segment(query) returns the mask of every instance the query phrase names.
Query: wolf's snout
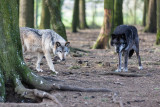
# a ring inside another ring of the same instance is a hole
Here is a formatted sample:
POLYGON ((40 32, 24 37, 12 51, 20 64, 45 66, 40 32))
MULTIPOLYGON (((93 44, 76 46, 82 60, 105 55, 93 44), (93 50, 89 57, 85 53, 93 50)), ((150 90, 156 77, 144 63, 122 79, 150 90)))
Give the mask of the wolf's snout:
POLYGON ((65 61, 65 59, 62 59, 62 61, 65 61))

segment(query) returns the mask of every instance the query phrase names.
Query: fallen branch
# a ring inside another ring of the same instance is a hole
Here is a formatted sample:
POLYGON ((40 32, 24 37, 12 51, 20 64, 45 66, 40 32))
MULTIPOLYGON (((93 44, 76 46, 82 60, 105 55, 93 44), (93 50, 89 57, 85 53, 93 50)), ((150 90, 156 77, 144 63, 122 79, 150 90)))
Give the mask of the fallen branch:
POLYGON ((76 53, 78 51, 86 53, 90 53, 90 52, 82 49, 70 47, 70 51, 76 53))
POLYGON ((117 72, 106 72, 98 75, 113 75, 125 77, 138 77, 149 76, 151 74, 139 74, 131 73, 117 72))

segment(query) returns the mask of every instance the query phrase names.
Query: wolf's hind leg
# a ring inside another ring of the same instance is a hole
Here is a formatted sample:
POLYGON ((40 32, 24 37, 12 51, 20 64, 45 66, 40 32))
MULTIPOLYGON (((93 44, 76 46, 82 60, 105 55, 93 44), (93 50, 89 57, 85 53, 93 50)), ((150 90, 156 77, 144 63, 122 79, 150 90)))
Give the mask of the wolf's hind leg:
POLYGON ((38 54, 36 66, 36 70, 39 72, 43 72, 43 71, 40 67, 40 63, 43 57, 43 53, 38 52, 38 54))
POLYGON ((141 63, 141 59, 139 53, 139 45, 137 43, 135 51, 136 52, 137 60, 138 58, 139 69, 142 70, 143 68, 141 63))

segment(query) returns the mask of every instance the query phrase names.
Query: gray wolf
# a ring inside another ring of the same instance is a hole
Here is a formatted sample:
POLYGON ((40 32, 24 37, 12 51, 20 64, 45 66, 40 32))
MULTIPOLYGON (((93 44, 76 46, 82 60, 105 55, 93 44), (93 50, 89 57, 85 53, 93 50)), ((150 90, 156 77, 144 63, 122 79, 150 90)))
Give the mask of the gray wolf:
POLYGON ((124 25, 120 25, 119 27, 118 25, 111 36, 111 46, 114 46, 115 47, 115 51, 118 53, 119 59, 119 64, 118 69, 114 72, 121 72, 122 69, 123 69, 123 71, 127 72, 128 70, 128 58, 132 56, 135 50, 136 53, 139 65, 139 69, 143 69, 141 62, 141 59, 139 53, 139 39, 137 29, 133 26, 124 25), (124 56, 124 68, 122 68, 121 68, 122 52, 124 56))
POLYGON ((36 70, 40 72, 44 71, 40 68, 40 63, 44 55, 46 59, 49 67, 51 71, 52 71, 57 74, 59 72, 55 71, 54 66, 52 62, 51 55, 50 53, 52 53, 60 58, 60 60, 64 61, 66 57, 69 52, 69 46, 70 42, 66 42, 63 38, 54 31, 49 29, 39 30, 40 29, 35 29, 27 27, 21 27, 20 30, 20 34, 22 45, 22 49, 24 53, 25 51, 32 52, 36 52, 38 54, 37 59, 38 59, 36 65, 36 70))

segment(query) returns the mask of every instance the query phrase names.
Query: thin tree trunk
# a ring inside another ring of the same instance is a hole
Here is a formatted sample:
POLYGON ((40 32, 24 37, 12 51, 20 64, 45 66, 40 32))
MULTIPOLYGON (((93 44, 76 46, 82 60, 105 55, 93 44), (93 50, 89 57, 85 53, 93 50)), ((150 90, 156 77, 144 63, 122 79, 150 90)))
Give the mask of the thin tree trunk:
POLYGON ((72 32, 77 32, 77 30, 79 19, 79 0, 75 0, 74 3, 74 7, 72 21, 72 32))
POLYGON ((156 44, 159 45, 160 45, 160 0, 157 0, 157 33, 156 44))
POLYGON ((20 19, 19 17, 19 23, 20 27, 29 27, 33 28, 34 26, 34 0, 20 0, 20 10, 19 15, 20 19))
POLYGON ((42 9, 41 18, 40 27, 38 28, 43 29, 49 29, 50 27, 50 15, 48 7, 45 2, 45 0, 43 0, 42 5, 42 9))
POLYGON ((145 32, 156 32, 157 30, 156 31, 157 24, 156 20, 157 22, 156 15, 156 0, 149 0, 149 8, 148 13, 147 24, 145 28, 145 32))
POLYGON ((134 25, 136 25, 137 15, 136 16, 137 6, 137 0, 134 0, 134 25))
POLYGON ((65 27, 61 20, 61 17, 59 8, 60 4, 58 4, 58 1, 48 0, 46 0, 46 2, 48 6, 50 12, 51 22, 53 29, 53 30, 63 37, 66 41, 67 39, 65 27))
POLYGON ((113 13, 114 1, 112 0, 104 0, 104 16, 103 25, 102 25, 100 33, 96 42, 93 47, 93 49, 102 49, 109 48, 109 40, 111 32, 113 28, 112 29, 113 25, 113 13))
POLYGON ((115 0, 114 5, 114 28, 119 25, 123 24, 123 15, 122 10, 123 0, 115 0))
POLYGON ((148 0, 144 0, 144 4, 143 15, 143 26, 146 26, 146 18, 148 10, 148 0))
POLYGON ((85 0, 79 0, 79 25, 80 29, 83 29, 88 28, 86 21, 86 15, 85 10, 86 12, 85 4, 85 0))

